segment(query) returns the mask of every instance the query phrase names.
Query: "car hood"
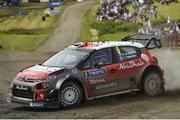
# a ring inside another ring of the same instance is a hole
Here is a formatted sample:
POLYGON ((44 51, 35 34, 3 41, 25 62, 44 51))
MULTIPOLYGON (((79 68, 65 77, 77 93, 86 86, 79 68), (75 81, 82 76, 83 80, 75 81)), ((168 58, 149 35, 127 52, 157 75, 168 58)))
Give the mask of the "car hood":
POLYGON ((61 72, 67 68, 63 67, 51 67, 39 65, 35 65, 35 66, 30 67, 26 69, 25 69, 17 74, 17 77, 30 78, 35 79, 39 79, 46 78, 51 74, 55 73, 56 71, 56 73, 61 72))

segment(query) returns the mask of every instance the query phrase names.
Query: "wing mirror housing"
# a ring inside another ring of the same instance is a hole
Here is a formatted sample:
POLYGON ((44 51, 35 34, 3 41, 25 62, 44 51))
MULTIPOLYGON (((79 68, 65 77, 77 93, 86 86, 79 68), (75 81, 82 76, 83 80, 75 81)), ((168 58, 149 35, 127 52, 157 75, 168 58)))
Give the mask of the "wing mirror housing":
POLYGON ((96 65, 97 68, 100 68, 106 64, 103 62, 98 62, 96 65))

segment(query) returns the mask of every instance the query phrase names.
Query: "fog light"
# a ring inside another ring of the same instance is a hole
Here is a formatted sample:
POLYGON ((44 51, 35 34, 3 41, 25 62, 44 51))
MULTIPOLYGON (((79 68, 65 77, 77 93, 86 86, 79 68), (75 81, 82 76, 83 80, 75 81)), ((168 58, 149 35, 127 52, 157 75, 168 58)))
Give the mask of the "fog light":
POLYGON ((36 100, 44 100, 45 96, 44 98, 44 93, 37 93, 36 96, 36 100))

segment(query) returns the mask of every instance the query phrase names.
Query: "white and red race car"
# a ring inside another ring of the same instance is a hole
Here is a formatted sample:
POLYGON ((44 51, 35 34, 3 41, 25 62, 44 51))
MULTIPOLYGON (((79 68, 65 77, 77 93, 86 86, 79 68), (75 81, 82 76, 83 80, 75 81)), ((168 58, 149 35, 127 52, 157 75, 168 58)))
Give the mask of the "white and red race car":
POLYGON ((129 37, 120 41, 98 42, 78 43, 70 46, 59 52, 44 62, 40 64, 32 66, 20 71, 14 79, 11 85, 10 89, 10 93, 7 99, 8 102, 15 103, 22 103, 28 105, 32 107, 69 107, 79 105, 82 101, 113 95, 125 93, 133 91, 143 91, 146 95, 153 96, 158 96, 164 92, 164 74, 163 70, 159 67, 158 61, 156 57, 149 53, 148 49, 159 48, 161 47, 161 43, 159 39, 153 37, 147 41, 146 46, 140 43, 127 41, 134 39, 129 37))

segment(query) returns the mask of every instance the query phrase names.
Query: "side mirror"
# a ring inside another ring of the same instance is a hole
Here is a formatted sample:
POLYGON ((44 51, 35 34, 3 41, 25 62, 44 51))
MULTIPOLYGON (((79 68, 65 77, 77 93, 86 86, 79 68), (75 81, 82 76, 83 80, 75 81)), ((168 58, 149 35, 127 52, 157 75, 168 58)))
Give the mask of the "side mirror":
POLYGON ((157 48, 161 48, 162 46, 160 39, 156 39, 155 41, 154 39, 154 43, 156 47, 157 48))
POLYGON ((162 46, 160 39, 156 38, 152 38, 147 44, 146 47, 149 51, 149 49, 161 48, 162 46))
POLYGON ((96 65, 97 68, 99 68, 105 65, 105 63, 103 62, 98 62, 96 65))

